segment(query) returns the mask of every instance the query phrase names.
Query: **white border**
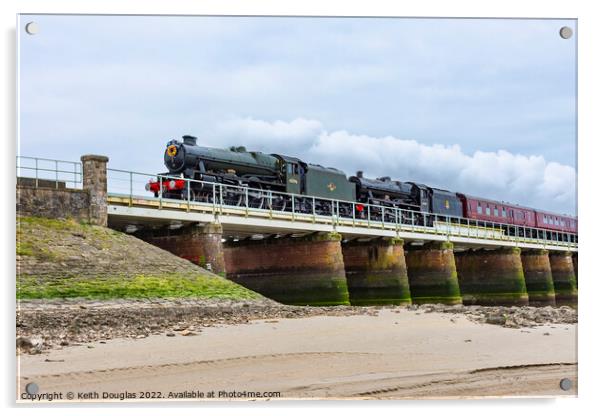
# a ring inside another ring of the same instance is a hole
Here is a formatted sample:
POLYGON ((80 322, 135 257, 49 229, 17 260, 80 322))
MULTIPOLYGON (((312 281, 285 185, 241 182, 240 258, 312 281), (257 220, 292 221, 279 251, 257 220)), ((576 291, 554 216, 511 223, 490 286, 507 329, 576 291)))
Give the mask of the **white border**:
MULTIPOLYGON (((596 193, 600 193, 598 183, 602 175, 599 159, 601 134, 598 121, 602 116, 600 77, 602 70, 599 51, 602 38, 601 16, 594 1, 504 1, 444 0, 401 3, 376 0, 365 1, 349 0, 227 1, 160 0, 100 1, 57 0, 53 1, 8 0, 0 3, 3 39, 2 75, 4 98, 1 103, 3 137, 7 144, 3 153, 4 182, 7 186, 2 211, 3 247, 4 283, 3 355, 6 361, 2 379, 3 405, 11 406, 15 397, 14 374, 10 370, 14 363, 14 224, 15 207, 14 203, 15 89, 15 13, 187 14, 287 15, 390 16, 503 17, 579 18, 579 162, 580 276, 579 399, 547 400, 505 400, 460 402, 448 401, 400 402, 306 402, 289 405, 281 403, 237 403, 226 405, 205 404, 201 406, 182 405, 172 411, 180 413, 210 412, 220 414, 242 409, 251 414, 280 413, 284 411, 304 415, 310 412, 330 413, 338 411, 353 414, 362 414, 372 410, 380 412, 414 412, 440 414, 505 414, 519 410, 567 415, 582 412, 593 406, 598 396, 600 343, 600 312, 595 309, 598 294, 602 294, 600 274, 594 266, 600 250, 596 237, 600 235, 599 217, 594 214, 602 208, 596 193)), ((42 412, 48 414, 81 413, 81 409, 46 407, 42 409, 9 409, 10 413, 42 412)), ((165 414, 166 408, 158 409, 147 405, 138 411, 148 414, 165 414)), ((84 409, 87 414, 106 414, 107 409, 96 407, 84 409)), ((111 408, 110 413, 129 414, 134 409, 111 408)))

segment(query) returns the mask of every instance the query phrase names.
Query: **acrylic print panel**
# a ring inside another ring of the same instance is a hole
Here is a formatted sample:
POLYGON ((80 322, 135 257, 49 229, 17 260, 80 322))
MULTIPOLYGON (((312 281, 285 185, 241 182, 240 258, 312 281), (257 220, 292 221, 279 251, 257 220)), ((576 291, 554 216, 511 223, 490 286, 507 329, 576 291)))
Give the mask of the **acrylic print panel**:
POLYGON ((350 399, 393 399, 518 396, 537 397, 576 396, 577 389, 576 51, 576 20, 401 18, 21 15, 18 22, 19 136, 17 163, 17 400, 26 402, 350 399))

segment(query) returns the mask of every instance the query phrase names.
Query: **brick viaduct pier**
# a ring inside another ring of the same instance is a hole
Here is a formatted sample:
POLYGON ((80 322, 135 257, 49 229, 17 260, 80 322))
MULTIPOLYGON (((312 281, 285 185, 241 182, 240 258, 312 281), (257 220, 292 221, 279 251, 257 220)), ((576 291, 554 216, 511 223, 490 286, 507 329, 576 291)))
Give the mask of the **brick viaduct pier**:
POLYGON ((546 241, 527 237, 528 232, 512 239, 495 228, 447 226, 433 230, 418 226, 353 221, 332 217, 303 216, 294 212, 278 212, 187 201, 162 200, 136 193, 134 176, 145 174, 107 169, 108 157, 87 155, 71 169, 55 172, 44 179, 36 159, 35 177, 18 163, 17 212, 24 215, 71 217, 129 232, 150 243, 211 270, 266 296, 284 303, 306 305, 331 305, 346 304, 361 305, 427 303, 501 305, 548 305, 575 304, 577 300, 577 245, 564 240, 546 241), (130 180, 117 193, 110 190, 112 182, 118 183, 117 176, 130 180), (59 172, 73 173, 73 188, 65 185, 70 181, 59 178, 59 172))

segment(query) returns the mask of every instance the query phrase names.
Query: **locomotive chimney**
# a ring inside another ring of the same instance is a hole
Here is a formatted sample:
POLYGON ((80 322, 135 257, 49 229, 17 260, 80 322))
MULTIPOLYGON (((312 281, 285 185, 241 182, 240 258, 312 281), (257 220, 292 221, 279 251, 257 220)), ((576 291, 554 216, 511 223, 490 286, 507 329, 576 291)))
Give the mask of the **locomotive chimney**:
POLYGON ((186 135, 182 136, 184 144, 194 146, 196 145, 197 138, 193 136, 189 135, 186 135))
POLYGON ((356 173, 356 177, 359 178, 363 178, 363 171, 357 171, 356 173))

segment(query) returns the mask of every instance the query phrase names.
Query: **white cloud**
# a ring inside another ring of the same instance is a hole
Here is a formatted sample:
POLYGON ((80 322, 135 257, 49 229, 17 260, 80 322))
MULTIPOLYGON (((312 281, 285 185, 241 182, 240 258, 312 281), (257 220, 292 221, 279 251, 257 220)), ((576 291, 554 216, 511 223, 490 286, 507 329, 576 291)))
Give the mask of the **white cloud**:
POLYGON ((547 162, 543 156, 514 154, 504 150, 493 152, 478 151, 473 154, 465 154, 459 145, 426 145, 410 139, 402 139, 390 136, 381 137, 353 134, 343 130, 327 132, 320 121, 298 118, 290 122, 280 121, 270 122, 253 118, 232 119, 218 126, 218 136, 227 137, 236 144, 271 153, 284 152, 311 162, 339 168, 351 176, 358 170, 363 170, 368 177, 389 176, 399 180, 422 182, 432 186, 484 197, 565 213, 575 212, 576 173, 573 167, 553 162, 547 162))
POLYGON ((295 151, 302 151, 313 145, 315 139, 323 129, 321 122, 314 120, 310 120, 303 118, 297 118, 289 122, 278 120, 273 122, 269 122, 248 117, 241 119, 232 119, 224 122, 218 123, 216 130, 216 137, 222 138, 223 143, 225 138, 232 145, 239 144, 241 138, 244 138, 244 142, 257 148, 272 153, 281 152, 285 153, 295 151))

